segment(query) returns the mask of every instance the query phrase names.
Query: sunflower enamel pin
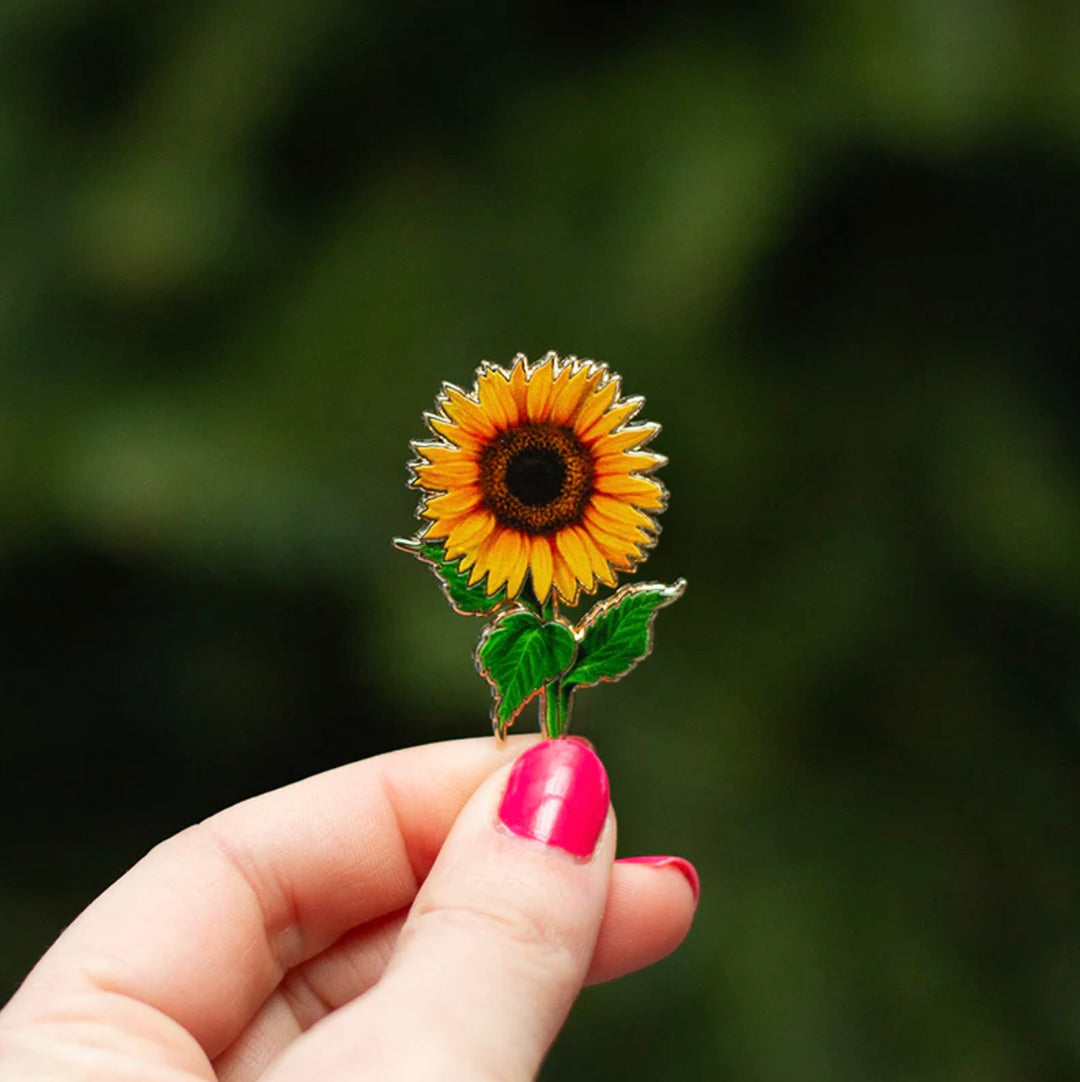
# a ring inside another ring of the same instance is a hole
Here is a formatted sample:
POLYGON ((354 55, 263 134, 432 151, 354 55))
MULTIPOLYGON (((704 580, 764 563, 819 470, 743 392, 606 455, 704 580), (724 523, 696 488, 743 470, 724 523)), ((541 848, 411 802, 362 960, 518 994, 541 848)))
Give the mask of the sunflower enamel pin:
POLYGON ((644 402, 640 397, 622 397, 620 377, 603 364, 549 353, 533 365, 519 353, 508 369, 483 363, 470 393, 446 382, 425 419, 433 438, 413 442, 410 485, 423 492, 417 514, 424 524, 413 539, 397 539, 394 545, 430 565, 454 611, 486 619, 475 654, 476 667, 493 691, 492 723, 499 740, 528 703, 538 698, 541 732, 550 739, 566 735, 573 696, 577 689, 620 679, 650 653, 655 613, 681 596, 686 584, 637 583, 621 587, 574 623, 559 611, 603 586, 615 588, 617 572, 632 572, 655 543, 659 529, 655 516, 665 509, 667 492, 653 474, 667 459, 644 448, 659 431, 659 425, 634 420, 644 402))

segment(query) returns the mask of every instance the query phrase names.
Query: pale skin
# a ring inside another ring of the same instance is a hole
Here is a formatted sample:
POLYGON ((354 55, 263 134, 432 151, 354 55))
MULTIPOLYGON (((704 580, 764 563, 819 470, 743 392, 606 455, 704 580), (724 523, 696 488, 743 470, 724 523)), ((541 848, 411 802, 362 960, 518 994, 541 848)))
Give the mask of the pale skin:
POLYGON ((236 805, 160 844, 94 902, 62 935, 0 1014, 0 1079, 130 1082, 297 1082, 349 1080, 519 1082, 533 1078, 583 984, 616 978, 659 960, 681 943, 691 924, 695 898, 685 878, 673 867, 615 863, 615 818, 611 810, 592 858, 584 859, 502 829, 495 814, 513 759, 537 739, 515 736, 502 748, 490 737, 415 747, 342 767, 236 805))

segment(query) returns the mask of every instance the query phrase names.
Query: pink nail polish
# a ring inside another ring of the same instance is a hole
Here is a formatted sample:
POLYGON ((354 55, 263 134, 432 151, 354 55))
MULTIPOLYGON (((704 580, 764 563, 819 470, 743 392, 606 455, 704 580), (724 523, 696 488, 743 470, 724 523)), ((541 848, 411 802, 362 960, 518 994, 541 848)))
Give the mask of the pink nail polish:
POLYGON ((581 744, 591 750, 595 752, 595 746, 592 741, 585 737, 575 734, 567 736, 565 739, 581 744))
POLYGON ((592 854, 604 825, 610 801, 609 785, 605 769, 593 751, 582 743, 562 739, 544 740, 519 756, 512 770, 499 810, 499 820, 513 833, 558 847, 576 856, 586 857, 592 854))
POLYGON ((695 906, 700 899, 700 878, 694 865, 684 858, 667 855, 656 855, 619 858, 615 863, 637 863, 660 867, 670 866, 678 870, 687 880, 692 890, 695 906))

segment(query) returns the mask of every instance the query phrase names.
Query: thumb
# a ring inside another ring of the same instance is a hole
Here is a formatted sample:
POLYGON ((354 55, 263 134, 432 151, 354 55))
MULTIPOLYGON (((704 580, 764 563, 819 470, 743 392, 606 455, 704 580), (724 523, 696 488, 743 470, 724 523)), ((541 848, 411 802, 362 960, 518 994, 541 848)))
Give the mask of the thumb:
POLYGON ((486 781, 463 809, 415 900, 381 981, 369 994, 336 1012, 295 1042, 267 1076, 269 1081, 361 1079, 525 1082, 533 1078, 584 982, 604 911, 615 848, 615 832, 606 773, 596 754, 582 743, 566 739, 540 742, 486 781))

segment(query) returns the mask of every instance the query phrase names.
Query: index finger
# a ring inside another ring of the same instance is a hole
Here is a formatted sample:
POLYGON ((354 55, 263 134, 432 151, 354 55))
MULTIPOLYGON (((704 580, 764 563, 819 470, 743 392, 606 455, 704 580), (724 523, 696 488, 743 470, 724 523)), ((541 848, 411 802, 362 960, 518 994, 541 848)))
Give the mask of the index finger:
POLYGON ((321 952, 350 929, 410 904, 458 813, 482 780, 538 738, 521 736, 501 746, 488 737, 414 747, 340 767, 234 806, 158 845, 77 919, 45 956, 6 1009, 10 1021, 47 1011, 68 996, 99 990, 124 995, 155 1008, 185 1027, 211 1058, 232 1041, 289 969, 321 952))

